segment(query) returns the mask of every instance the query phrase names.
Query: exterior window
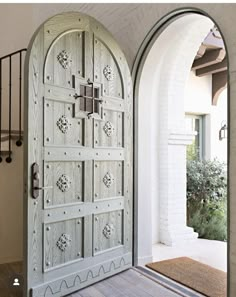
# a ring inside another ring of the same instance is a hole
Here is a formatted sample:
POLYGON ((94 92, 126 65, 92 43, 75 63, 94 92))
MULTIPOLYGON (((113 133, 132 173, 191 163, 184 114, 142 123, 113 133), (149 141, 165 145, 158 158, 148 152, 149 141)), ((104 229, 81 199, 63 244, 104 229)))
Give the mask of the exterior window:
POLYGON ((188 145, 187 148, 187 159, 190 160, 200 160, 204 159, 204 116, 194 115, 186 115, 185 119, 186 123, 186 129, 195 132, 195 136, 193 141, 192 144, 188 145))

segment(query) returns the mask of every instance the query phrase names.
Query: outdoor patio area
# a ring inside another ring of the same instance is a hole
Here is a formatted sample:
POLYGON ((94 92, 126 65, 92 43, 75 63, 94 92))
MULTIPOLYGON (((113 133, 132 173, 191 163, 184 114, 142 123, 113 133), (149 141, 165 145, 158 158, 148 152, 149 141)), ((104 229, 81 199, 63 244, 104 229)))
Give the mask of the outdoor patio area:
POLYGON ((160 243, 153 245, 153 262, 158 261, 179 257, 189 257, 193 259, 213 267, 221 270, 227 272, 227 242, 217 241, 213 240, 199 239, 195 239, 197 240, 192 240, 188 242, 184 242, 183 244, 176 246, 168 246, 160 243))

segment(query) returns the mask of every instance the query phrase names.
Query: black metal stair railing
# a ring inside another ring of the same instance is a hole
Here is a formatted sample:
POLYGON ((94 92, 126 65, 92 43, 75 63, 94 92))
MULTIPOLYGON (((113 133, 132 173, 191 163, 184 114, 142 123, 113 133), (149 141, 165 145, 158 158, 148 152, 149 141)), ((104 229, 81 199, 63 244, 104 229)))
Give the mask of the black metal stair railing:
POLYGON ((2 162, 4 153, 7 155, 6 162, 9 163, 12 161, 12 139, 16 138, 16 145, 21 147, 23 138, 22 131, 22 76, 23 54, 27 49, 23 49, 19 50, 4 56, 0 58, 0 162, 2 162), (13 100, 12 83, 12 75, 14 70, 14 66, 17 66, 13 63, 18 63, 19 70, 18 83, 19 88, 17 96, 18 102, 18 130, 12 130, 12 104, 14 104, 13 100), (8 113, 9 111, 8 118, 8 125, 7 130, 2 130, 3 110, 3 100, 7 99, 3 97, 3 81, 5 70, 3 74, 3 61, 8 61, 8 76, 9 74, 8 81, 8 113), (8 147, 7 151, 3 151, 2 148, 3 139, 7 139, 1 136, 7 133, 8 147), (15 59, 16 58, 14 57, 19 57, 15 59), (13 56, 14 60, 13 62, 13 56), (14 138, 13 136, 14 133, 14 138))

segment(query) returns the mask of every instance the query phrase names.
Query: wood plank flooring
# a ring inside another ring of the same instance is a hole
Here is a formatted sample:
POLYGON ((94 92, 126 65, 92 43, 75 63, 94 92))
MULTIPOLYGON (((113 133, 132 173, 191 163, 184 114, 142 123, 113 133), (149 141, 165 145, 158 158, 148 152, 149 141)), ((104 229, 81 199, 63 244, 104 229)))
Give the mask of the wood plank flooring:
POLYGON ((130 269, 125 271, 91 286, 69 295, 66 297, 177 297, 182 296, 167 289, 156 282, 148 278, 144 275, 134 269, 130 269))
MULTIPOLYGON (((130 270, 125 271, 79 291, 66 296, 68 297, 179 297, 180 295, 171 291, 154 281, 150 279, 143 274, 133 269, 128 269, 130 270)), ((23 297, 22 288, 23 281, 21 271, 22 273, 22 265, 21 261, 16 263, 2 264, 0 266, 0 297, 23 297), (13 286, 14 281, 15 277, 19 279, 20 286, 13 286)))

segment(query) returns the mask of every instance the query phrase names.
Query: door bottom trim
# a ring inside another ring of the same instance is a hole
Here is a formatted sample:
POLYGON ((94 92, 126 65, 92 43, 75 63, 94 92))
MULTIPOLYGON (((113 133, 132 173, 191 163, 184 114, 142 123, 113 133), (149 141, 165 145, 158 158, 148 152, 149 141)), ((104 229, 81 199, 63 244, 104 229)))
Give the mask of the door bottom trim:
POLYGON ((120 257, 101 263, 100 264, 81 271, 77 273, 74 273, 58 279, 52 282, 48 282, 36 287, 31 288, 31 297, 44 297, 46 296, 61 297, 90 285, 103 279, 111 276, 129 268, 132 267, 132 253, 128 253, 120 257))
POLYGON ((133 269, 141 273, 147 277, 158 283, 164 287, 178 294, 183 297, 199 297, 203 296, 201 293, 197 292, 192 289, 185 286, 161 274, 157 272, 155 272, 146 267, 140 266, 138 266, 134 268, 133 269))

